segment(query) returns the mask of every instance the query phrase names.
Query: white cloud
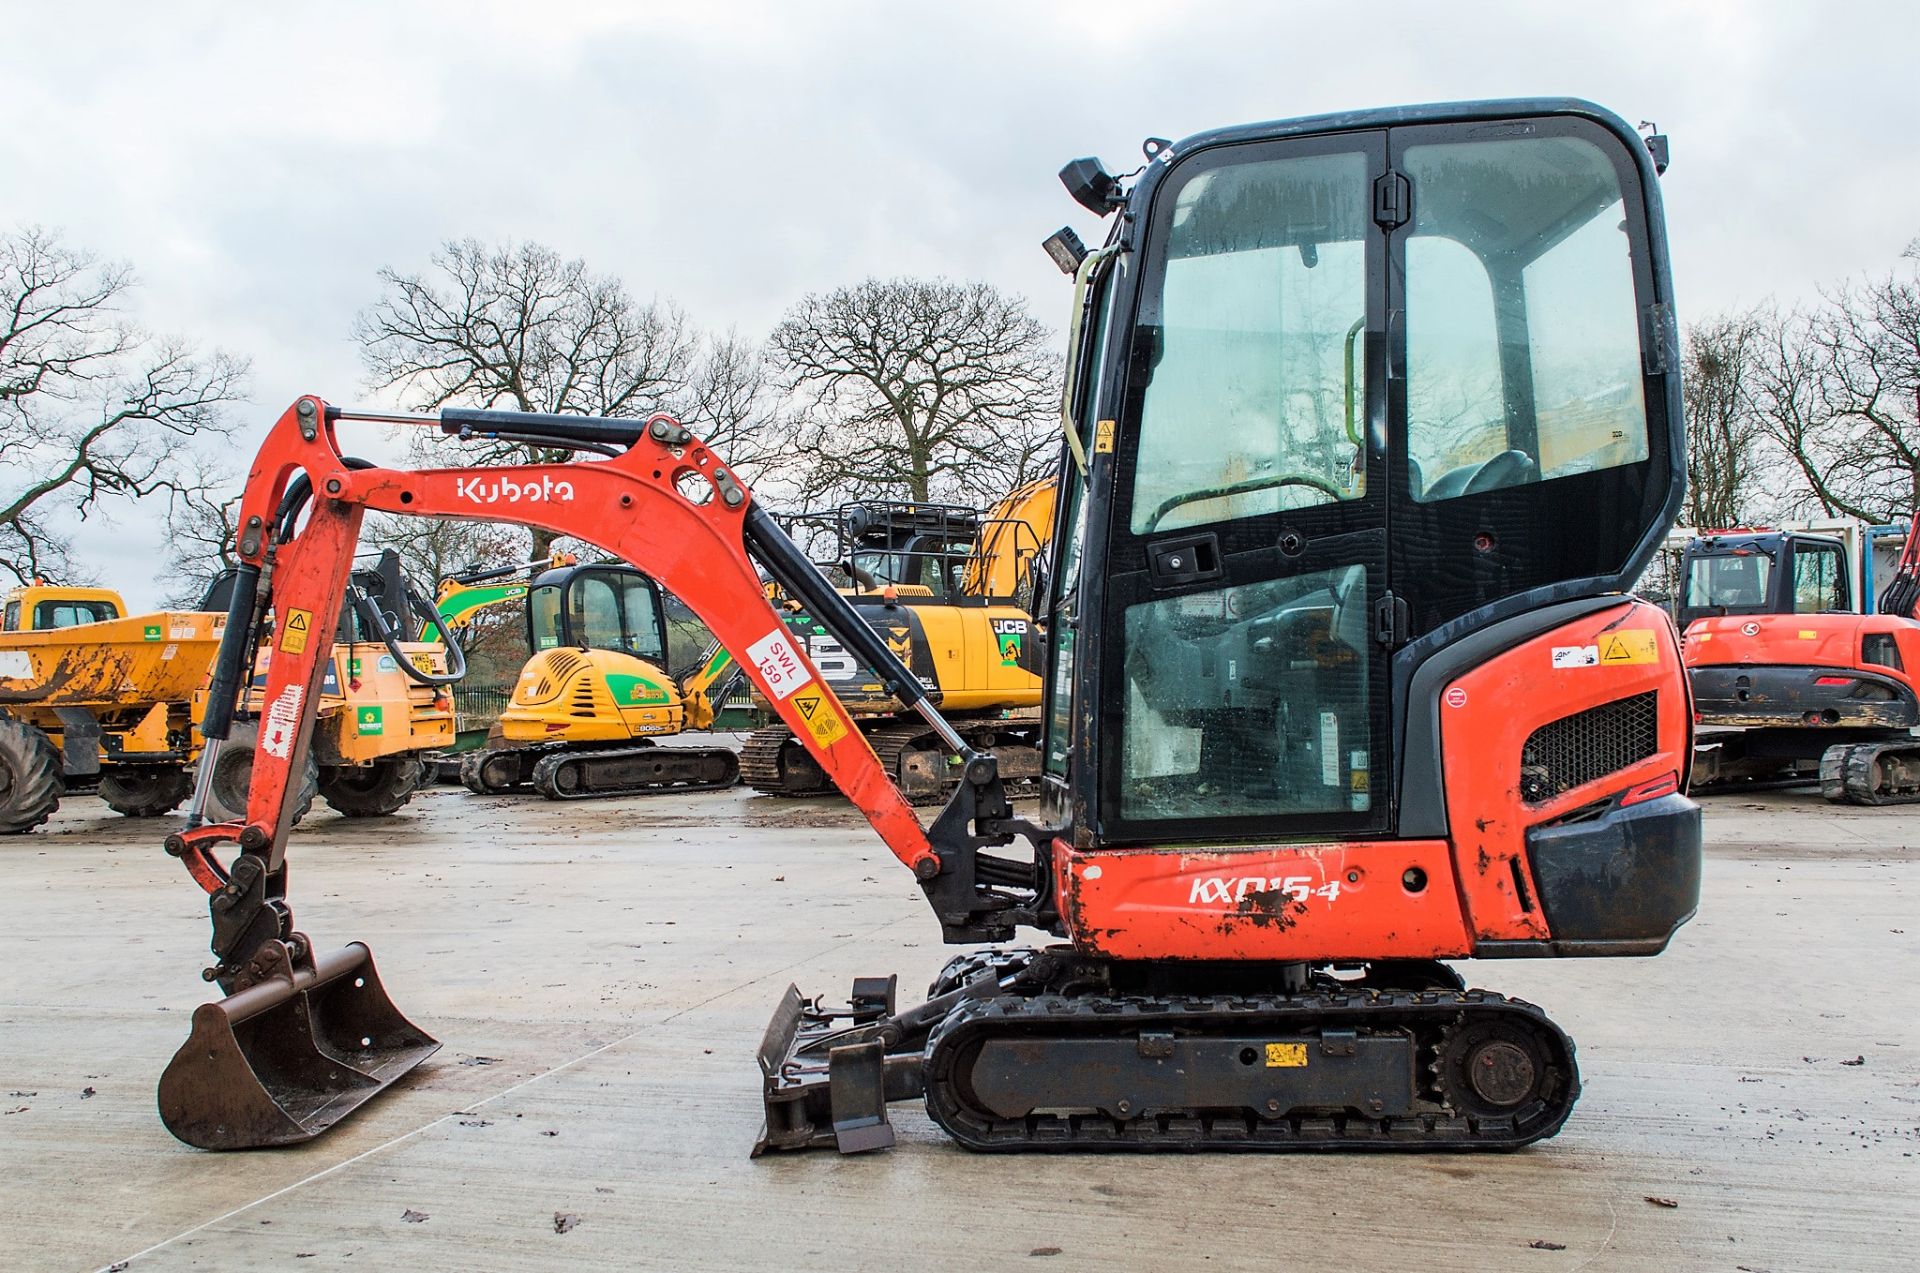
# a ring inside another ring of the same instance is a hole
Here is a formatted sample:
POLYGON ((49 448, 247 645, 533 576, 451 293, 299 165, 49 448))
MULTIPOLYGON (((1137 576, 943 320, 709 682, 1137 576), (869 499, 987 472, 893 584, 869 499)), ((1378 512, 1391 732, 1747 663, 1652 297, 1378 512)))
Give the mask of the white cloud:
MULTIPOLYGON (((1099 3, 1056 5, 455 3, 419 4, 16 6, 0 54, 11 123, 0 135, 0 223, 42 222, 139 269, 144 320, 252 356, 257 369, 252 438, 300 391, 354 401, 360 372, 346 332, 380 265, 415 266, 447 236, 533 237, 623 275, 637 293, 673 297, 702 324, 760 333, 800 294, 881 273, 979 277, 1028 293, 1044 318, 1061 313, 1066 291, 1036 243, 1064 221, 1095 231, 1051 176, 1066 159, 1090 153, 1131 168, 1141 139, 1252 120, 1395 102, 1540 94, 1585 96, 1672 134, 1675 165, 1664 182, 1683 312, 1805 296, 1821 281, 1886 265, 1920 229, 1920 175, 1909 161, 1914 10, 1901 3, 1814 7, 1788 3, 1371 6, 1099 3)), ((115 570, 108 544, 159 543, 153 517, 127 509, 109 538, 87 527, 82 547, 141 603, 158 594, 115 570)))

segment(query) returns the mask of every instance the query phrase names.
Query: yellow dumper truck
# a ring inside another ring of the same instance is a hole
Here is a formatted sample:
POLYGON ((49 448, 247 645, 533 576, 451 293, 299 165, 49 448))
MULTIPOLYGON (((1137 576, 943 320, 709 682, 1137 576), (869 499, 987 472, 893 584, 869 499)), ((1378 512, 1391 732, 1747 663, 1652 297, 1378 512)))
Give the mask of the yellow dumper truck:
POLYGON ((128 816, 152 816, 173 810, 189 795, 200 740, 192 727, 192 700, 206 681, 227 616, 174 610, 129 617, 120 595, 107 589, 46 586, 38 583, 10 590, 0 604, 0 833, 27 832, 47 820, 66 791, 94 786, 108 806, 128 816))

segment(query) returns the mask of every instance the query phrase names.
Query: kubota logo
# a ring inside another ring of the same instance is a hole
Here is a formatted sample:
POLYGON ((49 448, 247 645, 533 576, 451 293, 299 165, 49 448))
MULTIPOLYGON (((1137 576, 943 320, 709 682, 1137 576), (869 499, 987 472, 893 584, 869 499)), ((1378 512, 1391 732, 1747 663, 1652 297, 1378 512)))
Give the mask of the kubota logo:
POLYGON ((509 478, 489 479, 478 477, 456 479, 456 497, 466 499, 478 504, 571 501, 575 496, 573 484, 565 480, 556 481, 544 473, 538 481, 517 482, 509 478))

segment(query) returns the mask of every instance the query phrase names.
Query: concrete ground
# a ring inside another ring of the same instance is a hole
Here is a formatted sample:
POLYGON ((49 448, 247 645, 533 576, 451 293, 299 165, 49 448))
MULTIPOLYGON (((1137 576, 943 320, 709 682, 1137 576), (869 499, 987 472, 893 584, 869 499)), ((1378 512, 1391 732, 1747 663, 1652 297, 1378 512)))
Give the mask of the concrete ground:
POLYGON ((391 820, 353 823, 323 811, 298 831, 293 851, 297 919, 321 946, 366 940, 397 1003, 445 1044, 438 1057, 327 1136, 299 1148, 215 1156, 175 1143, 155 1116, 153 1087, 203 997, 206 926, 202 895, 158 846, 167 824, 120 820, 91 798, 74 798, 44 831, 0 843, 0 1267, 275 1268, 1064 1269, 1294 1267, 1567 1270, 1589 1268, 1770 1270, 1915 1268, 1920 1213, 1920 821, 1908 810, 1836 810, 1803 793, 1709 801, 1709 855, 1702 912, 1661 959, 1480 964, 1469 979, 1544 1004, 1576 1038, 1587 1091, 1560 1137, 1519 1154, 1475 1156, 983 1157, 952 1147, 915 1107, 895 1111, 902 1143, 888 1154, 747 1158, 760 1118, 753 1048, 783 987, 842 996, 852 975, 896 971, 916 990, 947 956, 910 877, 844 806, 723 793, 563 806, 437 789, 391 820))

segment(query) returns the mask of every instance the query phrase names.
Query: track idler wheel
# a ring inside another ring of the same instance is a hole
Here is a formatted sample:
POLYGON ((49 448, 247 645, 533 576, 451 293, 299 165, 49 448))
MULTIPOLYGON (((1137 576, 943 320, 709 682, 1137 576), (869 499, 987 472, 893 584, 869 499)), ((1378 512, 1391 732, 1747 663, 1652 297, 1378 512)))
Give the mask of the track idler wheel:
POLYGON ((1482 1119, 1512 1117, 1523 1123, 1533 1111, 1559 1102, 1567 1078, 1554 1063, 1548 1043, 1532 1030, 1514 1021, 1476 1022, 1448 1032, 1435 1063, 1436 1087, 1445 1104, 1466 1115, 1482 1119))

